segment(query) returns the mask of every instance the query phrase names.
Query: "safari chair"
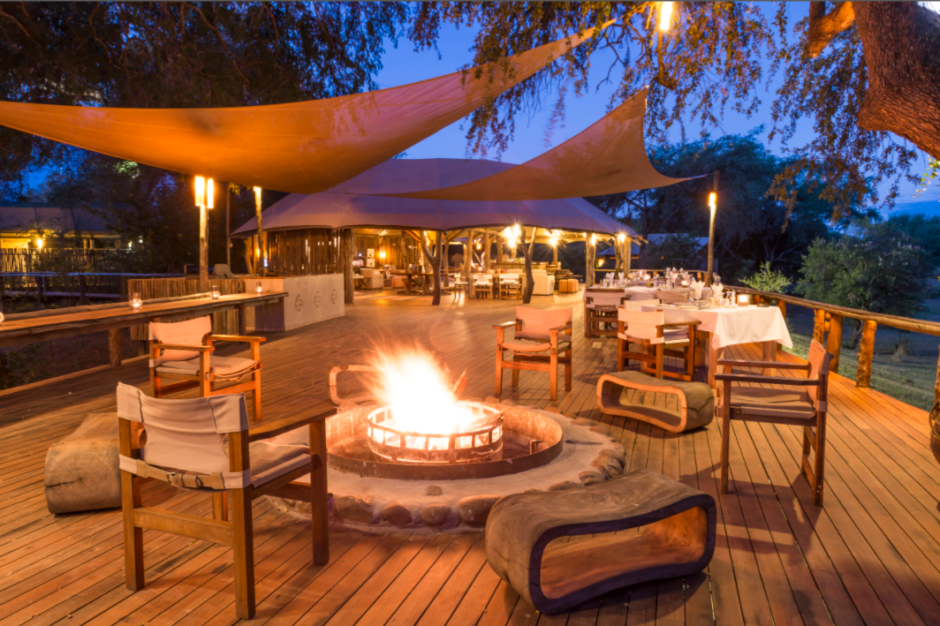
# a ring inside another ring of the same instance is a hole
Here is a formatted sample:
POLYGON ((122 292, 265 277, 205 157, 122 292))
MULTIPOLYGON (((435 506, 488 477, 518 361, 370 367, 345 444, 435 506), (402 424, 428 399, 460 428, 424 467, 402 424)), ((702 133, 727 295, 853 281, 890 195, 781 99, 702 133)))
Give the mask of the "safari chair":
POLYGON ((476 299, 487 298, 492 295, 493 287, 493 279, 491 274, 481 273, 473 274, 473 286, 476 299))
POLYGON ((260 344, 266 341, 264 337, 212 334, 211 317, 207 316, 196 319, 173 323, 150 322, 150 375, 153 398, 161 398, 168 394, 198 386, 201 397, 252 391, 255 421, 262 419, 261 392, 261 374, 260 344), (214 356, 213 341, 250 342, 251 358, 214 356), (163 379, 181 381, 165 385, 163 379), (221 387, 217 385, 234 382, 238 384, 221 387), (250 379, 240 383, 246 376, 250 379))
POLYGON ((502 387, 502 372, 504 368, 512 369, 512 387, 518 387, 519 370, 547 371, 550 375, 550 396, 552 401, 557 400, 557 387, 558 365, 565 365, 565 391, 571 391, 572 343, 572 308, 544 310, 521 306, 516 306, 516 320, 493 326, 497 333, 497 340, 495 382, 495 395, 500 396, 502 387), (507 328, 515 328, 514 339, 506 341, 504 333, 507 328), (504 352, 513 352, 513 357, 511 361, 504 360, 504 352))
POLYGON ((618 340, 617 371, 624 371, 630 360, 640 361, 642 371, 661 379, 667 377, 688 381, 693 380, 695 361, 695 328, 701 321, 693 320, 666 323, 664 311, 645 312, 618 308, 618 340), (677 372, 664 369, 664 360, 666 356, 681 359, 685 368, 677 372), (630 344, 640 344, 641 352, 630 352, 630 344))
POLYGON ((676 289, 659 289, 656 293, 656 298, 660 300, 663 304, 675 304, 688 302, 691 290, 688 288, 680 288, 676 289))
POLYGON ((627 297, 623 291, 617 292, 586 292, 584 317, 585 329, 585 337, 590 338, 598 336, 607 336, 616 337, 618 325, 617 313, 618 307, 626 301, 627 297), (606 328, 602 330, 601 325, 606 323, 606 328))
POLYGON ((815 505, 823 506, 824 470, 828 382, 830 362, 835 357, 814 339, 810 347, 808 362, 804 364, 777 362, 719 360, 717 365, 725 367, 725 372, 714 376, 722 385, 721 404, 722 426, 721 469, 721 493, 728 493, 730 432, 730 420, 738 420, 803 426, 803 443, 801 469, 812 487, 815 505), (732 373, 735 367, 788 369, 807 371, 807 378, 798 378, 732 373), (797 389, 784 389, 735 385, 734 383, 773 384, 797 389), (809 455, 811 449, 815 455, 811 464, 809 455))
POLYGON ((119 458, 124 535, 126 587, 134 592, 144 587, 143 528, 232 546, 234 557, 235 603, 237 617, 247 619, 255 616, 252 501, 264 495, 277 495, 311 501, 313 562, 319 566, 329 562, 325 418, 336 413, 335 409, 318 415, 287 418, 249 430, 243 394, 191 399, 153 399, 133 386, 118 384, 117 398, 120 450, 119 458), (212 493, 213 510, 212 519, 141 505, 141 479, 155 479, 183 489, 212 493), (310 446, 282 445, 265 441, 308 425, 310 446), (310 486, 294 481, 309 473, 310 486))
POLYGON ((510 272, 508 273, 500 274, 499 281, 499 298, 508 297, 517 298, 521 296, 521 284, 519 274, 510 272))

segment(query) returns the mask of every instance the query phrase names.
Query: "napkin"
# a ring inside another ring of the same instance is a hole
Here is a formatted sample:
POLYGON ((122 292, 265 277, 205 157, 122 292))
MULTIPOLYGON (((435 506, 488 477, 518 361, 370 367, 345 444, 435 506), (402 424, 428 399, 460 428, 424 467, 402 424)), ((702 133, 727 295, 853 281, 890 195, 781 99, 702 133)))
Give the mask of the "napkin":
POLYGON ((712 296, 715 301, 721 302, 721 297, 723 289, 723 285, 717 282, 712 284, 712 296))
POLYGON ((693 300, 699 301, 702 297, 702 292, 706 283, 694 280, 690 284, 693 296, 693 300))

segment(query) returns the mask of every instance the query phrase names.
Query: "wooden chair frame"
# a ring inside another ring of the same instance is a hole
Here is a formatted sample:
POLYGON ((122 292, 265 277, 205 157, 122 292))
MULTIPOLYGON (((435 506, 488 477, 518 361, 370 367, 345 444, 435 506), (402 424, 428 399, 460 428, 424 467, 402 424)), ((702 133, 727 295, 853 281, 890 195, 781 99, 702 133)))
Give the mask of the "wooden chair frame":
MULTIPOLYGON (((585 338, 591 338, 602 336, 616 337, 618 332, 619 326, 617 315, 618 307, 610 308, 597 309, 590 307, 594 300, 593 296, 587 296, 584 307, 585 338), (600 325, 605 322, 608 326, 607 330, 601 330, 600 325)), ((620 300, 621 305, 629 298, 623 295, 620 300)))
MULTIPOLYGON (((670 322, 657 328, 657 338, 664 338, 665 328, 671 328, 688 327, 689 345, 679 349, 669 348, 663 343, 653 344, 650 340, 638 339, 624 340, 618 336, 617 371, 624 371, 631 359, 641 362, 641 371, 661 379, 667 377, 687 381, 693 381, 696 356, 696 328, 701 323, 698 319, 682 322, 670 322), (685 371, 674 372, 664 369, 664 360, 666 356, 683 360, 685 364, 685 371), (644 348, 645 352, 629 352, 629 343, 638 344, 644 348)), ((624 322, 618 320, 618 333, 626 334, 627 327, 624 322)))
POLYGON ((517 331, 523 330, 523 320, 517 319, 513 322, 506 322, 492 327, 497 331, 496 367, 495 376, 495 396, 500 396, 502 388, 502 369, 512 369, 512 387, 518 387, 519 370, 546 371, 550 376, 550 400, 557 400, 558 365, 564 365, 565 385, 565 390, 570 391, 572 387, 571 369, 572 365, 572 322, 570 321, 563 325, 549 329, 551 347, 547 356, 541 353, 520 353, 513 351, 513 361, 508 361, 503 358, 504 351, 512 351, 501 347, 505 339, 505 330, 512 327, 517 331), (568 336, 567 348, 559 355, 559 332, 568 336))
POLYGON ((157 340, 150 340, 150 362, 154 363, 164 350, 182 350, 199 353, 200 365, 196 374, 168 372, 157 372, 159 365, 150 367, 150 374, 152 397, 162 398, 169 394, 195 387, 199 388, 202 398, 222 394, 252 393, 254 421, 260 421, 262 417, 261 373, 262 365, 260 351, 260 344, 266 341, 265 337, 215 334, 210 333, 203 336, 203 346, 193 346, 163 343, 157 340), (250 380, 222 387, 217 386, 221 383, 230 383, 233 379, 223 378, 217 379, 211 369, 211 354, 214 350, 213 341, 225 341, 250 343, 250 357, 257 364, 237 380, 241 381, 247 376, 251 376, 250 380), (182 381, 165 385, 162 379, 172 379, 182 381))
POLYGON ((719 360, 718 364, 725 367, 725 373, 716 374, 716 380, 722 383, 721 404, 722 427, 721 462, 721 476, 720 483, 721 493, 728 493, 729 472, 730 420, 737 420, 803 426, 803 437, 801 471, 812 487, 815 506, 822 506, 823 501, 828 381, 828 368, 823 368, 818 378, 809 378, 811 363, 802 364, 781 362, 719 360), (768 415, 740 415, 739 411, 731 408, 732 396, 732 383, 751 383, 763 385, 768 384, 795 387, 817 387, 816 415, 811 418, 788 417, 777 414, 768 406, 768 415), (748 374, 735 374, 731 371, 734 367, 771 368, 807 371, 806 379, 748 374), (810 450, 814 451, 814 461, 810 462, 809 456, 810 450))
MULTIPOLYGON (((286 418, 245 431, 230 433, 228 439, 231 473, 250 469, 249 443, 272 438, 303 426, 309 426, 311 462, 256 488, 250 484, 243 488, 212 492, 213 514, 212 519, 141 505, 141 477, 126 471, 121 470, 121 483, 126 585, 132 592, 144 588, 143 529, 150 529, 203 540, 232 547, 234 555, 235 601, 237 617, 250 620, 255 614, 252 500, 265 495, 276 495, 310 502, 312 511, 313 561, 317 566, 329 563, 326 418, 335 414, 336 408, 327 412, 305 417, 286 418), (310 473, 310 486, 293 482, 310 473)), ((142 424, 119 417, 120 451, 122 455, 139 460, 142 424)))
MULTIPOLYGON (((515 298, 521 297, 522 291, 522 279, 518 277, 515 283, 508 283, 500 279, 498 285, 498 297, 501 298, 505 296, 515 298)), ((504 274, 499 276, 505 276, 504 274)))

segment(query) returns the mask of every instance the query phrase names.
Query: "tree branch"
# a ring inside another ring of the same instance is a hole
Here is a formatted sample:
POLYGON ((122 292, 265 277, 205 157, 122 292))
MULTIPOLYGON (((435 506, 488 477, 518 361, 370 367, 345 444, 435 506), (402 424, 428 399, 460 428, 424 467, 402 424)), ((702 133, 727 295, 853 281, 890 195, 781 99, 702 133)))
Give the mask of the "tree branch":
POLYGON ((854 24, 855 16, 851 1, 839 2, 829 14, 825 13, 825 2, 813 1, 810 6, 809 17, 809 28, 806 41, 806 53, 811 59, 819 56, 831 40, 838 34, 846 30, 854 24))

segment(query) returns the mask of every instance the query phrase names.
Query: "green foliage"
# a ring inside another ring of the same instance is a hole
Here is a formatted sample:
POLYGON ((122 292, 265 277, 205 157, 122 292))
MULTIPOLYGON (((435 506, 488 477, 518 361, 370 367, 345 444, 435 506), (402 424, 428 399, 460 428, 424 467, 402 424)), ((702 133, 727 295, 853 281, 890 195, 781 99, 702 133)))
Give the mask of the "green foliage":
POLYGON ((791 283, 790 279, 780 271, 770 269, 772 264, 768 261, 761 264, 760 272, 748 277, 741 279, 744 284, 754 289, 772 293, 784 293, 786 289, 791 283))
POLYGON ((909 317, 922 308, 924 301, 935 295, 931 275, 933 268, 924 250, 906 233, 887 224, 867 224, 858 227, 855 232, 831 241, 818 240, 808 249, 797 288, 807 299, 880 313, 900 315, 909 317))
POLYGON ((639 256, 639 265, 641 269, 663 269, 671 267, 693 269, 704 267, 707 260, 707 253, 700 243, 685 234, 680 234, 666 237, 657 243, 650 242, 642 247, 639 256))
POLYGON ((935 267, 940 267, 940 217, 930 217, 920 214, 912 214, 902 213, 890 217, 885 223, 887 228, 895 229, 905 233, 925 252, 930 263, 935 267))

